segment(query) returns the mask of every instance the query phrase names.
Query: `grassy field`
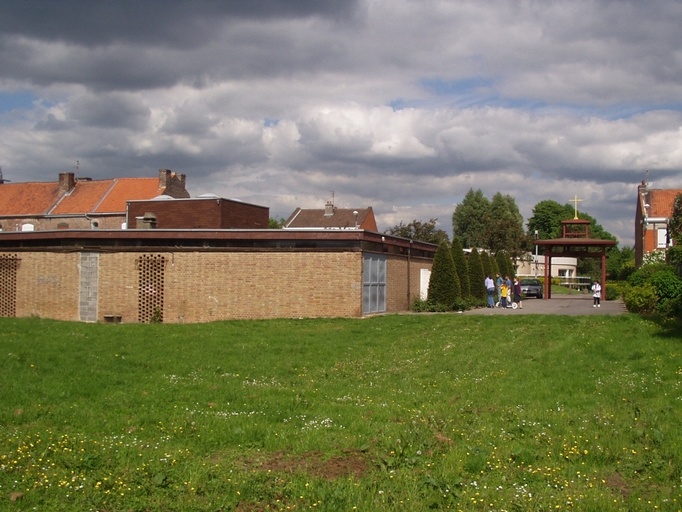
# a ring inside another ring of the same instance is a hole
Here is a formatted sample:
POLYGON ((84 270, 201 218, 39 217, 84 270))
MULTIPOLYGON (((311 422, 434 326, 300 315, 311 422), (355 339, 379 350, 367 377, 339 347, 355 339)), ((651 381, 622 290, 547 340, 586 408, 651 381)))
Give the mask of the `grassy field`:
POLYGON ((392 510, 641 511, 682 509, 682 343, 678 337, 632 315, 612 317, 487 316, 442 314, 386 316, 366 319, 242 321, 196 325, 122 325, 66 323, 36 319, 0 319, 2 383, 0 391, 0 510, 129 511, 392 510))

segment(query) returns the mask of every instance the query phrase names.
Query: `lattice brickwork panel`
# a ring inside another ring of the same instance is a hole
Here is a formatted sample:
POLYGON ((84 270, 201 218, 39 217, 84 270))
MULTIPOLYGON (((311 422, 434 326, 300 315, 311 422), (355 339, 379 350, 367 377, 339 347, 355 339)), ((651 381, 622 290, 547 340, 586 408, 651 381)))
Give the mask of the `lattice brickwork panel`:
POLYGON ((161 255, 143 255, 137 259, 138 277, 138 321, 143 323, 158 322, 163 322, 164 298, 164 277, 166 262, 166 258, 161 255))
POLYGON ((16 317, 16 292, 17 272, 20 260, 16 255, 0 255, 0 317, 16 317))

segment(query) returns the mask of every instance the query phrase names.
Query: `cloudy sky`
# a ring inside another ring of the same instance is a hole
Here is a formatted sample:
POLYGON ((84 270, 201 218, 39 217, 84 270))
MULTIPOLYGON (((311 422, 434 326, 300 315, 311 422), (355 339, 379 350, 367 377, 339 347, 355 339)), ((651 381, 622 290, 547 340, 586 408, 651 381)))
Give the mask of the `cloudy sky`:
POLYGON ((77 170, 78 176, 99 179, 121 176, 149 177, 162 167, 187 174, 187 187, 193 196, 208 192, 269 207, 272 217, 287 217, 296 207, 321 208, 333 195, 337 207, 373 207, 382 231, 402 221, 439 219, 439 226, 451 234, 451 213, 470 188, 482 190, 490 199, 497 191, 514 196, 526 220, 537 202, 548 198, 565 204, 577 194, 581 210, 593 216, 624 245, 633 245, 636 185, 647 177, 654 188, 682 188, 682 2, 657 1, 235 0, 119 0, 110 3, 87 0, 0 0, 0 165, 5 179, 16 181, 54 181, 60 171, 77 170))

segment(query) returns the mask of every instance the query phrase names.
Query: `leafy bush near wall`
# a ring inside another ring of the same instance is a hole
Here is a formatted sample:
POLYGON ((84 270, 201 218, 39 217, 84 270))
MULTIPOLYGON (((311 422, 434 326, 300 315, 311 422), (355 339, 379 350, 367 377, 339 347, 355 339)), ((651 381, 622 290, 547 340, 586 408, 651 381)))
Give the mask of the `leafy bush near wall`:
POLYGON ((638 286, 633 286, 628 288, 624 296, 624 302, 628 311, 645 316, 653 315, 656 311, 658 300, 655 290, 650 284, 645 284, 638 286))
POLYGON ((606 285, 605 294, 606 300, 616 300, 622 296, 622 287, 620 283, 609 283, 606 285))
POLYGON ((485 302, 471 298, 457 298, 452 305, 445 305, 441 303, 434 302, 427 300, 423 300, 417 297, 413 301, 411 305, 411 311, 419 313, 420 312, 440 312, 465 311, 473 308, 485 306, 485 302))
POLYGON ((646 264, 632 274, 628 279, 628 285, 624 291, 624 300, 626 308, 630 311, 646 316, 651 316, 666 322, 682 322, 682 279, 676 270, 676 266, 659 263, 646 264))
POLYGON ((653 263, 644 265, 630 275, 627 282, 631 286, 640 286, 647 283, 655 273, 663 271, 664 272, 671 271, 671 267, 663 263, 653 263))

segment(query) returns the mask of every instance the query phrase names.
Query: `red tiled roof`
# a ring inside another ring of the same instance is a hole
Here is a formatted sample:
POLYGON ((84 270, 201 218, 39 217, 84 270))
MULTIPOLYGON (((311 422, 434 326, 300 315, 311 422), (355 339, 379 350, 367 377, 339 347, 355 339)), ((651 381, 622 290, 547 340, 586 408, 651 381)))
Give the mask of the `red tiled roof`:
POLYGON ((107 191, 112 186, 113 180, 100 180, 96 181, 78 181, 70 192, 64 195, 54 208, 49 213, 55 215, 93 213, 96 206, 107 191))
POLYGON ((159 180, 156 178, 122 178, 116 180, 114 185, 95 210, 96 213, 125 212, 126 208, 126 201, 141 200, 148 200, 158 196, 164 194, 165 190, 159 188, 159 180))
POLYGON ((59 183, 53 182, 32 182, 30 183, 6 183, 0 184, 0 216, 13 216, 42 215, 47 213, 60 196, 59 183))
POLYGON ((127 200, 148 200, 163 194, 165 190, 159 188, 159 178, 118 178, 106 180, 77 180, 73 189, 66 193, 61 192, 59 182, 42 182, 8 183, 0 184, 0 216, 57 215, 65 215, 115 213, 125 213, 127 200))
POLYGON ((682 193, 682 190, 678 189, 651 189, 648 191, 647 202, 650 205, 647 212, 649 217, 658 218, 669 218, 671 215, 674 202, 677 195, 682 193))

